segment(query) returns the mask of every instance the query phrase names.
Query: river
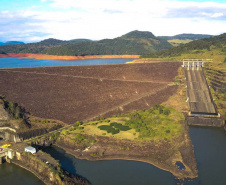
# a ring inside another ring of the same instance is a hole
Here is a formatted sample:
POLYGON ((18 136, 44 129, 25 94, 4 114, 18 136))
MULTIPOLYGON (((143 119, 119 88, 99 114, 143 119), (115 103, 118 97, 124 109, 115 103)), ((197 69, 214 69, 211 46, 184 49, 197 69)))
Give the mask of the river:
POLYGON ((93 161, 81 160, 77 159, 70 155, 65 153, 61 148, 53 147, 46 149, 46 152, 50 154, 59 161, 64 169, 74 174, 78 174, 86 178, 94 185, 142 185, 174 185, 178 183, 186 185, 226 185, 226 178, 225 174, 226 170, 226 133, 223 129, 215 128, 207 128, 191 127, 190 130, 191 139, 195 149, 195 155, 197 160, 199 173, 198 179, 182 181, 180 182, 173 177, 169 172, 164 171, 157 168, 152 165, 140 162, 132 161, 119 160, 105 161, 93 161))
POLYGON ((3 185, 43 185, 45 184, 30 172, 14 164, 4 163, 1 165, 0 166, 0 184, 3 185))
MULTIPOLYGON (((54 147, 47 148, 46 151, 59 161, 64 169, 74 174, 80 175, 86 178, 94 185, 169 185, 174 185, 178 183, 186 185, 226 185, 226 132, 222 129, 218 128, 194 127, 190 127, 190 134, 192 142, 194 146, 196 159, 198 164, 199 175, 198 179, 182 181, 182 182, 177 181, 171 173, 158 169, 152 165, 140 162, 120 160, 104 161, 95 161, 79 160, 68 154, 66 154, 64 150, 54 147)), ((43 183, 31 173, 13 164, 4 163, 3 165, 0 165, 0 173, 1 185, 22 185, 32 184, 42 185, 43 183)), ((31 64, 27 66, 27 64, 22 66, 20 65, 14 66, 22 61, 26 60, 25 63, 29 60, 33 61, 32 67, 36 63, 35 59, 21 59, 9 62, 14 59, 12 58, 5 59, 0 57, 0 68, 21 67, 31 67, 31 64), (8 66, 6 63, 8 59, 8 66)), ((103 59, 106 60, 113 61, 121 60, 121 64, 132 60, 124 59, 103 59)), ((65 64, 68 65, 67 61, 60 61, 65 64)), ((83 64, 89 61, 82 60, 83 64)), ((94 64, 100 64, 99 60, 94 64)), ((46 61, 48 64, 54 61, 46 61)))
MULTIPOLYGON (((226 168, 226 132, 222 129, 218 128, 194 127, 190 127, 190 134, 195 150, 195 155, 197 160, 199 173, 199 178, 192 180, 188 180, 180 182, 175 179, 171 173, 158 169, 152 165, 140 162, 120 160, 104 161, 90 161, 77 159, 70 154, 66 154, 64 150, 56 147, 51 147, 44 150, 55 158, 60 161, 63 168, 71 173, 80 175, 86 178, 94 185, 167 185, 176 185, 177 183, 187 185, 226 185, 226 174, 225 176, 226 168)), ((42 185, 43 183, 32 174, 25 170, 12 164, 3 163, 5 164, 0 165, 0 178, 4 185, 20 184, 21 181, 23 185, 32 184, 42 185)))

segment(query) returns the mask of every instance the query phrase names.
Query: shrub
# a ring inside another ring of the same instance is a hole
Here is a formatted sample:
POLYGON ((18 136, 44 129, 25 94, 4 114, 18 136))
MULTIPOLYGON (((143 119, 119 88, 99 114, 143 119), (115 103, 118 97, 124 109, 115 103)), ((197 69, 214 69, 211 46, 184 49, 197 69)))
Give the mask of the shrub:
POLYGON ((75 125, 75 126, 79 126, 83 124, 79 121, 77 121, 75 125))
POLYGON ((115 129, 113 128, 111 133, 114 135, 115 134, 117 134, 121 131, 119 129, 115 129))
POLYGON ((153 106, 153 110, 158 110, 160 106, 161 105, 156 104, 153 106))
POLYGON ((100 155, 97 153, 91 153, 90 156, 93 157, 100 155))
POLYGON ((85 140, 86 137, 85 136, 81 134, 77 134, 75 137, 75 141, 80 144, 83 140, 85 140))
POLYGON ((170 110, 166 108, 166 109, 163 110, 163 114, 168 116, 171 112, 170 110))
POLYGON ((159 107, 158 111, 159 109, 159 114, 162 114, 163 113, 163 109, 164 108, 160 107, 159 107))
POLYGON ((121 123, 114 122, 109 125, 104 125, 97 127, 101 130, 105 130, 109 133, 116 134, 120 132, 121 131, 126 131, 131 129, 130 127, 126 125, 122 125, 121 123))

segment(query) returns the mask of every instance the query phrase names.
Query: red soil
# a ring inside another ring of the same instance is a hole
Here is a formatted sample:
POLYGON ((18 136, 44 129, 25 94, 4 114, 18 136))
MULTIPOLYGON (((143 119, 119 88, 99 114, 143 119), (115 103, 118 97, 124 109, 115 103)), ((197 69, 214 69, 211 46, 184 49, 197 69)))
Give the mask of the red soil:
POLYGON ((27 58, 31 58, 43 60, 78 60, 89 59, 93 59, 106 58, 104 59, 111 58, 138 58, 141 56, 139 55, 101 55, 83 56, 60 56, 52 55, 38 54, 34 54, 26 53, 28 54, 18 53, 10 53, 6 54, 0 54, 0 58, 3 57, 16 57, 27 58))

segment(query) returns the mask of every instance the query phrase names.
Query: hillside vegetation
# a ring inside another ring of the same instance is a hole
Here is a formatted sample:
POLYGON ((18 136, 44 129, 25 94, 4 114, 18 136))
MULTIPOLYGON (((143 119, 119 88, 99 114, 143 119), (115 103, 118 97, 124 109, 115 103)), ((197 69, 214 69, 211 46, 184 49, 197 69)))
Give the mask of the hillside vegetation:
POLYGON ((158 37, 166 40, 178 39, 179 40, 195 40, 207 38, 211 37, 214 35, 199 34, 177 34, 179 35, 171 36, 160 36, 158 37))
POLYGON ((166 50, 155 53, 151 53, 146 55, 141 56, 141 58, 153 58, 172 57, 177 57, 182 55, 183 54, 199 54, 206 53, 206 51, 215 51, 216 49, 219 50, 220 53, 219 54, 225 55, 226 51, 225 46, 226 48, 226 33, 223 34, 218 36, 193 41, 189 43, 176 47, 166 50))
POLYGON ((150 32, 133 31, 120 37, 113 39, 105 39, 98 41, 92 41, 84 39, 65 41, 54 39, 49 39, 36 43, 20 45, 0 46, 0 53, 37 53, 53 55, 68 55, 72 56, 95 55, 108 55, 119 54, 117 55, 126 54, 142 54, 151 53, 165 49, 171 48, 173 46, 166 41, 166 40, 156 37, 150 32))

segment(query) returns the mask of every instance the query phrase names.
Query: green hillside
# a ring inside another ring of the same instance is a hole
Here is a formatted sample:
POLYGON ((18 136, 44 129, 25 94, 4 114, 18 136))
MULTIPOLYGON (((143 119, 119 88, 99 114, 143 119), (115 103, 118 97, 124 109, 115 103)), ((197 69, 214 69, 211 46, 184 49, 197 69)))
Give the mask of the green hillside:
POLYGON ((168 41, 172 46, 179 46, 190 42, 194 40, 197 40, 206 38, 213 37, 213 35, 199 34, 177 34, 179 35, 171 36, 159 36, 158 38, 164 39, 168 41))
POLYGON ((142 54, 151 53, 165 49, 169 49, 173 46, 166 41, 166 40, 155 37, 151 32, 132 31, 132 32, 126 34, 120 37, 113 39, 106 39, 98 41, 92 41, 85 39, 78 40, 64 41, 53 39, 49 39, 36 43, 20 45, 4 46, 0 46, 0 52, 11 53, 37 53, 55 55, 67 55, 74 56, 81 55, 79 56, 86 55, 102 55, 125 54, 142 54))
POLYGON ((207 51, 219 50, 222 54, 226 54, 226 33, 225 33, 218 36, 202 39, 193 41, 183 45, 176 47, 171 48, 167 50, 162 51, 141 56, 141 58, 153 58, 172 57, 177 57, 182 55, 183 54, 199 54, 204 53, 207 51))
POLYGON ((195 40, 207 38, 211 37, 214 35, 199 34, 177 34, 179 35, 171 36, 160 36, 158 37, 166 40, 172 40, 176 39, 181 40, 195 40))

